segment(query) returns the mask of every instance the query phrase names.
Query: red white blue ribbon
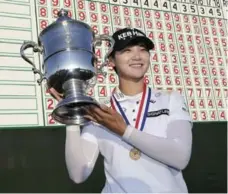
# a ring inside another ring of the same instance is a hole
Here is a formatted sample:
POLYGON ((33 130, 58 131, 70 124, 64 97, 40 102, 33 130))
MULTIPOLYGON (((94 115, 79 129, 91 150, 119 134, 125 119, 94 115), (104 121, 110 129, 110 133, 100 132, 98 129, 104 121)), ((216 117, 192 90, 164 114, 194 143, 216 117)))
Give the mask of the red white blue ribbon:
MULTIPOLYGON (((135 128, 141 131, 143 131, 145 124, 148 110, 150 102, 151 94, 151 88, 150 88, 146 86, 148 85, 144 84, 143 92, 139 107, 135 124, 135 128)), ((111 98, 111 105, 114 110, 118 110, 118 111, 123 117, 127 125, 131 124, 130 123, 127 117, 124 112, 119 103, 116 99, 114 95, 114 93, 111 98)))

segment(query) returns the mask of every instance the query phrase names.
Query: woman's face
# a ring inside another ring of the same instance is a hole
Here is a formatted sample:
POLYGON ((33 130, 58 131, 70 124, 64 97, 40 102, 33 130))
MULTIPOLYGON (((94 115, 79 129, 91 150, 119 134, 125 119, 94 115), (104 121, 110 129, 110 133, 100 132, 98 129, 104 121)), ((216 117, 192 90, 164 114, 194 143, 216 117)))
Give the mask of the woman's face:
POLYGON ((148 70, 150 63, 150 54, 148 50, 149 49, 146 49, 144 45, 135 45, 127 47, 120 51, 116 51, 115 54, 114 58, 110 61, 111 65, 116 68, 117 73, 120 78, 131 79, 136 79, 138 80, 143 78, 145 74, 148 70))

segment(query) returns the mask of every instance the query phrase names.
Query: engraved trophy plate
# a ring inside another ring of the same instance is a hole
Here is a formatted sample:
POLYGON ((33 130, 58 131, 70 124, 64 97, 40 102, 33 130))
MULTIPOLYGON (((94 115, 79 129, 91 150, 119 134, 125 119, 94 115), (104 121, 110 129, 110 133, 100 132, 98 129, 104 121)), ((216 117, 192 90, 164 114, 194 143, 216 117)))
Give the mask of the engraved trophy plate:
POLYGON ((58 103, 52 113, 52 117, 58 122, 64 124, 69 124, 84 125, 88 120, 83 117, 85 114, 84 106, 91 105, 100 105, 97 101, 89 96, 86 95, 86 89, 95 85, 97 73, 106 74, 101 69, 106 65, 108 56, 112 51, 114 45, 114 41, 112 37, 108 35, 101 35, 95 36, 95 34, 90 26, 80 21, 75 20, 68 17, 68 12, 62 8, 58 13, 58 19, 41 32, 38 38, 38 43, 31 41, 25 41, 22 45, 20 51, 22 58, 33 66, 33 72, 40 74, 40 79, 37 81, 40 85, 43 80, 46 80, 47 89, 53 88, 58 92, 64 94, 64 99, 58 103), (97 60, 95 53, 95 47, 103 42, 101 41, 110 41, 110 47, 101 66, 101 68, 97 69, 95 64, 97 60), (26 57, 24 51, 29 48, 33 48, 33 51, 41 54, 43 59, 42 70, 38 70, 35 66, 35 64, 26 57))

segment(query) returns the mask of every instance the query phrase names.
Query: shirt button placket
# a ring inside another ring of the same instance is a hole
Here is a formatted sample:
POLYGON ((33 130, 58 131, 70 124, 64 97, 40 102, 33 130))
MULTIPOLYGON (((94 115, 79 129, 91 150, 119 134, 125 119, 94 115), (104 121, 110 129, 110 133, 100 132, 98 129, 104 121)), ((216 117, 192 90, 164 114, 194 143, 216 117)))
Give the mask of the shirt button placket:
POLYGON ((135 123, 137 115, 136 114, 136 110, 138 109, 139 101, 136 101, 136 109, 135 107, 132 111, 134 116, 133 115, 133 120, 135 123))

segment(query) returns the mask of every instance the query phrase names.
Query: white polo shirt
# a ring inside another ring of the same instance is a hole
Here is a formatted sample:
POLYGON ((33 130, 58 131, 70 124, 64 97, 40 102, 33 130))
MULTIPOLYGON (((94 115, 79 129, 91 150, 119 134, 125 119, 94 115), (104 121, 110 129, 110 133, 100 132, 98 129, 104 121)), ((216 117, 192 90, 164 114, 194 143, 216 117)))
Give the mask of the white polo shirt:
MULTIPOLYGON (((122 137, 119 136, 102 126, 95 124, 89 124, 82 129, 82 138, 98 144, 99 149, 104 158, 104 163, 106 179, 105 187, 103 189, 102 193, 116 193, 120 192, 125 193, 133 193, 137 192, 140 193, 179 192, 184 193, 188 192, 185 182, 182 176, 182 172, 153 159, 142 153, 140 160, 134 160, 130 158, 129 153, 132 147, 132 146, 125 142, 122 137)), ((177 92, 168 92, 152 90, 146 122, 143 132, 156 136, 165 138, 167 135, 167 126, 170 121, 179 120, 187 120, 191 122, 191 119, 185 105, 184 98, 177 92)), ((123 95, 118 89, 114 95, 124 111, 131 125, 135 127, 135 121, 139 107, 140 101, 142 93, 132 97, 123 95)), ((109 106, 111 101, 107 100, 104 103, 109 106)))

